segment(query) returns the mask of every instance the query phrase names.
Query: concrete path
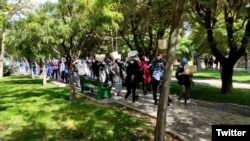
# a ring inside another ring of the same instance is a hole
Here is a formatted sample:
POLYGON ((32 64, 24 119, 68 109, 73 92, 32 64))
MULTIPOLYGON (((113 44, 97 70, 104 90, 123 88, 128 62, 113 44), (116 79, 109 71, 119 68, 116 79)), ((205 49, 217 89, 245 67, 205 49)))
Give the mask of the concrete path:
MULTIPOLYGON (((167 131, 172 133, 176 135, 180 138, 185 141, 211 141, 211 126, 217 124, 250 124, 250 107, 237 105, 233 104, 213 103, 197 100, 191 99, 189 103, 185 106, 182 101, 178 101, 176 96, 170 96, 173 100, 172 104, 168 107, 167 112, 167 131)), ((142 91, 138 89, 137 93, 139 94, 139 101, 132 104, 131 96, 125 100, 124 96, 126 92, 125 88, 122 92, 121 96, 114 96, 110 99, 99 100, 99 102, 115 102, 121 105, 126 106, 132 108, 137 111, 144 113, 152 117, 156 118, 157 114, 157 107, 153 103, 153 99, 152 95, 142 95, 142 91)), ((218 86, 221 84, 219 80, 201 80, 195 79, 194 82, 198 85, 203 85, 218 86)), ((234 83, 234 87, 241 88, 249 88, 250 84, 234 83)), ((67 86, 59 82, 52 82, 59 86, 67 86)), ((85 94, 81 94, 94 100, 94 98, 85 94)), ((172 81, 176 81, 174 78, 172 81)))

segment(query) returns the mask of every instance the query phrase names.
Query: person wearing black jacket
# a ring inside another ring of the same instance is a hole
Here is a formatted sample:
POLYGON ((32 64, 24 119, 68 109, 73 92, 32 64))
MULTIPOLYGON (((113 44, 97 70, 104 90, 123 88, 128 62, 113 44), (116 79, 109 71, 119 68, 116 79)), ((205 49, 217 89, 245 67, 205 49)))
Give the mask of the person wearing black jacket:
POLYGON ((181 87, 181 90, 180 95, 178 99, 181 100, 183 97, 184 99, 184 101, 186 105, 188 98, 189 100, 190 94, 190 88, 192 84, 192 74, 189 74, 185 73, 184 68, 184 67, 189 64, 188 63, 186 59, 184 57, 179 67, 177 68, 176 73, 176 77, 178 81, 178 83, 181 87))
POLYGON ((132 100, 134 103, 137 99, 138 101, 138 95, 136 95, 136 89, 138 82, 139 64, 137 58, 133 57, 131 59, 130 57, 127 63, 126 71, 126 75, 127 74, 125 79, 125 83, 127 90, 127 92, 125 96, 125 99, 127 99, 127 98, 131 93, 132 91, 132 100))

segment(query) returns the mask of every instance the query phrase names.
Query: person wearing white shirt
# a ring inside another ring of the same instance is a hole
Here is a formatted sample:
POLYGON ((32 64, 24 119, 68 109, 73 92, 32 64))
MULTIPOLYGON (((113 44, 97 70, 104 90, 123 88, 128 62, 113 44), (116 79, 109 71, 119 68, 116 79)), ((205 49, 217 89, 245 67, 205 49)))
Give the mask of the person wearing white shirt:
POLYGON ((65 76, 65 63, 66 59, 64 58, 63 57, 60 64, 60 68, 61 80, 62 81, 64 82, 65 76))

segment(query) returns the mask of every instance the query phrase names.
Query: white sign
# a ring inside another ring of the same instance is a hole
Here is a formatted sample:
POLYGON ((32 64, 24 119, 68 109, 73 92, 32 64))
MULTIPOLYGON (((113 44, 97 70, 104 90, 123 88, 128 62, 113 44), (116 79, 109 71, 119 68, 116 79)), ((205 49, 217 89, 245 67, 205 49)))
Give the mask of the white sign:
POLYGON ((187 65, 184 67, 185 74, 186 73, 190 74, 191 73, 192 74, 196 72, 197 70, 197 69, 196 65, 189 65, 191 66, 187 65))
POLYGON ((158 43, 159 49, 167 49, 167 41, 163 39, 159 39, 161 40, 158 40, 158 43))
POLYGON ((117 54, 119 53, 116 51, 111 53, 110 52, 110 56, 113 60, 120 59, 121 59, 121 54, 117 54))
POLYGON ((95 54, 95 58, 96 60, 101 62, 104 61, 104 60, 106 56, 105 54, 95 54))
POLYGON ((137 50, 133 50, 128 53, 128 57, 132 57, 137 55, 138 54, 137 50))

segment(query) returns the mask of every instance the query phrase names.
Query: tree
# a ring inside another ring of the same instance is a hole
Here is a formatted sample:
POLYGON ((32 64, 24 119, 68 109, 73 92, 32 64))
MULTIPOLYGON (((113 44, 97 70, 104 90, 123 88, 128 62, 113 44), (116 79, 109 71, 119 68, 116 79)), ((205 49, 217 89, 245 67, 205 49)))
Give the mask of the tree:
POLYGON ((191 40, 187 37, 178 37, 179 39, 178 38, 178 43, 176 49, 176 58, 181 58, 186 57, 184 58, 190 59, 192 51, 194 50, 193 45, 191 45, 191 40))
POLYGON ((173 2, 164 0, 158 0, 140 1, 128 0, 126 1, 121 1, 121 5, 118 9, 124 14, 124 20, 120 23, 119 34, 128 47, 132 50, 138 50, 139 53, 143 55, 148 55, 152 57, 156 49, 158 43, 158 39, 163 39, 166 32, 167 28, 169 28, 171 17, 171 13, 173 13, 172 9, 174 6, 173 2))
MULTIPOLYGON (((49 17, 49 13, 47 13, 44 9, 38 8, 39 9, 34 9, 23 14, 22 18, 12 23, 12 25, 9 31, 8 42, 7 46, 13 51, 18 53, 19 56, 27 59, 31 65, 32 61, 37 61, 42 71, 43 85, 46 85, 47 81, 46 77, 47 73, 45 65, 46 59, 47 61, 50 57, 55 55, 55 53, 50 51, 53 46, 54 39, 51 35, 52 29, 49 28, 49 24, 51 23, 51 18, 49 17)), ((33 72, 32 74, 32 78, 34 78, 33 72)))
POLYGON ((168 41, 168 45, 166 63, 165 62, 164 74, 161 89, 160 94, 160 98, 157 114, 157 120, 155 132, 155 141, 165 141, 165 137, 166 121, 167 108, 168 96, 170 92, 170 87, 172 70, 171 69, 175 58, 175 54, 176 46, 178 41, 178 37, 179 27, 181 19, 182 14, 184 10, 184 8, 185 0, 176 0, 176 6, 174 10, 173 18, 171 23, 170 34, 168 41))
POLYGON ((66 58, 69 66, 70 78, 70 100, 74 100, 76 96, 74 81, 73 62, 81 55, 81 51, 85 48, 92 48, 86 46, 89 39, 96 36, 100 32, 104 31, 108 24, 115 26, 117 26, 115 21, 120 19, 120 15, 113 11, 111 6, 113 3, 112 1, 84 0, 60 0, 59 2, 47 9, 51 11, 50 18, 53 19, 49 27, 55 31, 51 33, 55 39, 54 42, 55 45, 53 49, 54 50, 59 53, 66 58))
POLYGON ((6 33, 6 26, 7 22, 6 20, 8 19, 9 13, 8 14, 9 8, 9 4, 8 6, 7 1, 1 1, 0 5, 1 11, 0 10, 1 14, 0 16, 1 22, 1 47, 0 51, 1 49, 0 60, 0 80, 3 76, 3 65, 4 65, 3 63, 5 51, 5 47, 6 33))
POLYGON ((17 16, 24 10, 30 7, 30 3, 29 3, 25 1, 20 1, 16 3, 12 3, 10 4, 3 0, 0 4, 1 4, 0 9, 1 10, 0 17, 1 21, 0 23, 2 24, 1 27, 1 38, 2 36, 1 45, 0 63, 0 80, 3 76, 3 60, 5 52, 5 48, 7 32, 8 27, 10 22, 13 17, 13 16, 17 16))
POLYGON ((193 0, 191 3, 193 10, 191 11, 193 19, 199 23, 206 31, 208 41, 208 45, 211 51, 216 58, 220 63, 222 67, 221 72, 222 85, 221 92, 223 94, 232 94, 232 90, 233 88, 232 84, 233 68, 235 64, 238 60, 246 51, 248 45, 250 34, 250 19, 249 15, 246 10, 246 7, 249 1, 245 0, 232 1, 230 0, 222 1, 212 0, 204 2, 204 1, 193 0), (223 47, 215 37, 216 31, 218 28, 216 23, 223 22, 226 33, 225 37, 227 42, 227 46, 228 48, 226 53, 223 52, 223 47), (220 18, 220 13, 223 13, 223 18, 220 18), (240 24, 239 28, 237 28, 236 24, 240 24), (244 33, 239 32, 244 29, 244 33), (240 36, 242 40, 237 40, 240 36))

